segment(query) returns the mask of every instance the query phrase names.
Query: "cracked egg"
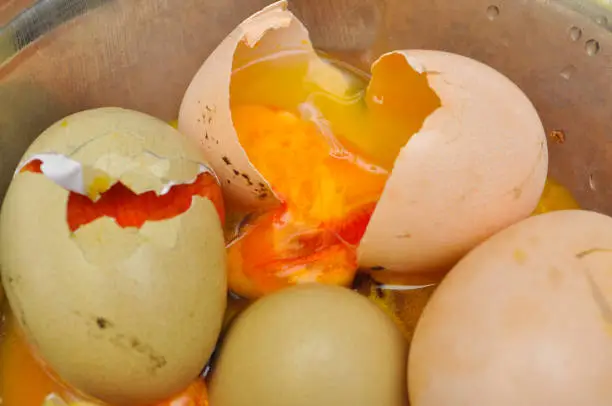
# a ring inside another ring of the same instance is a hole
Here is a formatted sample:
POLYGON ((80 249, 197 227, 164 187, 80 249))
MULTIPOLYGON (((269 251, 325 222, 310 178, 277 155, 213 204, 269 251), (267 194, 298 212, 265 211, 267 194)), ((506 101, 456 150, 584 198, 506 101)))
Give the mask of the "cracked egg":
POLYGON ((74 114, 53 125, 39 136, 25 153, 7 192, 0 218, 0 249, 3 282, 9 302, 26 337, 36 352, 68 384, 89 395, 114 405, 150 404, 169 397, 183 390, 197 377, 212 353, 221 327, 226 300, 225 250, 222 227, 224 209, 218 181, 197 146, 166 123, 142 113, 116 108, 102 108, 74 114))
POLYGON ((612 313, 612 218, 594 212, 578 210, 564 210, 535 216, 514 225, 493 236, 466 255, 450 272, 433 294, 418 323, 411 346, 408 370, 408 381, 411 406, 442 406, 476 404, 503 406, 526 405, 609 405, 612 401, 612 313))
POLYGON ((243 224, 240 236, 229 245, 229 286, 241 296, 256 297, 292 284, 314 281, 342 285, 350 284, 357 268, 423 276, 446 271, 463 255, 492 234, 530 215, 538 203, 547 174, 548 154, 544 130, 534 106, 516 85, 493 69, 466 57, 438 51, 410 50, 386 53, 373 63, 370 74, 362 73, 315 52, 305 28, 287 8, 286 2, 278 2, 250 17, 229 34, 198 71, 184 96, 179 117, 179 130, 199 142, 202 150, 219 177, 230 204, 258 213, 243 224))

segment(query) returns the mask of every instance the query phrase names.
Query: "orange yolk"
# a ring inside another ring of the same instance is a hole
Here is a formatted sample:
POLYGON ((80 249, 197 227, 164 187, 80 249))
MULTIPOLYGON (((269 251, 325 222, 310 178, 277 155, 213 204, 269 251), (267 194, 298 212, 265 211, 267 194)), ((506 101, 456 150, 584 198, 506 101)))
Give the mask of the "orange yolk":
MULTIPOLYGON (((190 208, 193 196, 199 196, 206 197, 212 201, 216 208, 222 221, 225 217, 223 201, 221 190, 212 174, 205 172, 198 175, 194 182, 190 184, 182 184, 173 186, 166 194, 158 196, 154 191, 137 194, 121 183, 117 183, 101 194, 95 202, 86 196, 71 192, 67 204, 67 219, 70 230, 73 232, 101 217, 109 217, 115 219, 118 225, 122 227, 142 227, 146 221, 157 221, 171 219, 185 212, 190 208)), ((41 167, 42 162, 34 159, 22 168, 21 172, 29 172, 42 173, 41 167)))
POLYGON ((549 177, 546 182, 541 198, 533 214, 535 215, 560 210, 565 210, 580 209, 579 205, 569 190, 553 179, 549 177))
POLYGON ((366 229, 399 150, 420 127, 428 114, 440 106, 440 101, 427 84, 426 78, 412 70, 403 57, 386 59, 378 67, 368 89, 355 78, 348 77, 345 87, 317 81, 311 72, 326 73, 336 82, 343 80, 328 69, 339 69, 331 66, 321 67, 320 62, 301 59, 290 61, 283 56, 277 61, 266 61, 236 72, 232 80, 232 119, 240 141, 251 162, 268 182, 281 201, 279 207, 256 217, 246 225, 241 236, 228 247, 229 287, 237 294, 250 298, 258 297, 290 285, 307 282, 347 285, 351 283, 357 269, 356 248, 366 229), (265 84, 274 86, 265 93, 261 93, 265 84), (422 98, 421 102, 415 102, 413 97, 422 98))
MULTIPOLYGON (((6 317, 5 324, 3 328, 4 336, 0 344, 0 403, 4 406, 42 406, 46 398, 51 395, 55 395, 63 399, 69 404, 80 400, 76 394, 53 378, 51 373, 43 367, 33 355, 19 330, 13 316, 9 313, 6 317)), ((170 400, 159 403, 154 406, 208 406, 206 386, 203 380, 197 379, 187 389, 170 400)))

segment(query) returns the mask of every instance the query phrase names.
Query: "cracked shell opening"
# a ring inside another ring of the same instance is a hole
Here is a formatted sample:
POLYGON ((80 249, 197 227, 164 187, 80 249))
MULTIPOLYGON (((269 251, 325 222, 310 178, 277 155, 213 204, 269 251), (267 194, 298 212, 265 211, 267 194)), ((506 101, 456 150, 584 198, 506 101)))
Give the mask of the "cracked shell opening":
POLYGON ((281 202, 280 207, 251 221, 240 238, 229 246, 230 285, 235 292, 250 297, 259 296, 291 284, 316 281, 321 283, 350 284, 357 268, 355 250, 365 231, 400 150, 421 127, 428 116, 441 106, 441 100, 429 86, 426 72, 410 63, 401 53, 385 55, 373 66, 372 77, 357 70, 342 68, 343 64, 320 56, 311 48, 299 46, 310 43, 306 39, 292 50, 286 47, 287 43, 298 42, 293 38, 275 48, 270 43, 275 38, 279 42, 278 29, 268 33, 253 47, 240 43, 236 49, 230 89, 232 120, 241 145, 254 169, 265 179, 281 202))
MULTIPOLYGON (((86 189, 95 189, 97 198, 93 199, 90 195, 83 193, 84 186, 76 187, 77 182, 73 182, 72 186, 48 175, 43 169, 44 162, 40 159, 32 159, 20 168, 19 173, 29 172, 41 174, 49 177, 70 192, 68 197, 66 213, 68 225, 71 232, 75 232, 81 227, 103 217, 112 218, 122 228, 131 227, 140 228, 148 221, 157 221, 168 220, 186 212, 191 206, 193 198, 197 196, 209 199, 214 205, 223 223, 225 215, 221 189, 215 176, 210 171, 205 170, 197 175, 193 182, 177 184, 170 181, 161 195, 153 191, 137 194, 121 182, 113 182, 107 177, 95 178, 92 183, 86 189)), ((75 171, 72 171, 73 178, 82 180, 82 176, 75 176, 75 171)))

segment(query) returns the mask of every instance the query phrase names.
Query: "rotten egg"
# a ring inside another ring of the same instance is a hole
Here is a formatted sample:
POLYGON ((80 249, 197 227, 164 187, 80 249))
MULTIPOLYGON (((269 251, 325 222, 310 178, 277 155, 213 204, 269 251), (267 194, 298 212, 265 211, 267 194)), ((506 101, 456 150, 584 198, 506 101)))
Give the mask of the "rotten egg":
POLYGON ((563 210, 532 217, 516 224, 491 237, 468 254, 453 268, 439 286, 426 306, 416 329, 409 354, 408 379, 410 399, 413 406, 491 405, 501 406, 580 405, 603 406, 612 404, 612 310, 612 218, 598 213, 579 210, 563 210))
POLYGON ((23 156, 6 195, 0 218, 0 255, 3 282, 8 300, 25 335, 37 354, 68 384, 89 395, 116 406, 150 404, 181 392, 197 377, 212 353, 221 327, 226 301, 225 249, 222 228, 223 204, 218 181, 200 150, 189 140, 166 123, 142 113, 118 108, 100 108, 74 114, 52 125, 35 140, 23 156))
POLYGON ((358 267, 414 275, 431 274, 447 270, 469 250, 494 233, 530 215, 538 203, 547 176, 548 154, 544 130, 534 107, 518 87, 500 73, 472 59, 439 51, 408 50, 384 54, 372 66, 370 75, 350 69, 316 53, 304 27, 281 0, 242 22, 216 49, 198 71, 185 94, 179 116, 179 130, 196 141, 220 178, 230 204, 258 214, 244 226, 242 234, 228 246, 228 272, 230 289, 245 297, 257 297, 293 284, 309 282, 350 285, 358 267))

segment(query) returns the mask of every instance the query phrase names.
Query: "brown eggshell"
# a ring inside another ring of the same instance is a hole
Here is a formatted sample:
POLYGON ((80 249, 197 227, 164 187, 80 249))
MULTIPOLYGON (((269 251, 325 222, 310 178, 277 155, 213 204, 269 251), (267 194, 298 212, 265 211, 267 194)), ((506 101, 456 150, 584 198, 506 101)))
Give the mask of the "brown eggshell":
POLYGON ((412 406, 490 405, 503 406, 581 405, 604 406, 612 404, 612 254, 612 218, 589 211, 559 211, 530 218, 500 232, 475 249, 460 261, 438 288, 425 309, 414 336, 409 361, 409 389, 412 406))
POLYGON ((340 405, 363 406, 404 406, 406 401, 405 384, 406 342, 392 321, 375 305, 366 298, 346 288, 311 284, 288 288, 262 298, 249 307, 235 320, 222 346, 210 386, 210 404, 222 406, 250 406, 255 405, 278 406, 336 406, 340 405))
MULTIPOLYGON (((364 268, 378 268, 409 273, 445 272, 463 255, 477 244, 497 231, 531 214, 542 192, 547 171, 548 156, 544 130, 534 107, 518 87, 495 70, 471 59, 439 51, 401 51, 411 65, 422 74, 428 75, 429 84, 442 101, 442 106, 429 116, 421 129, 401 151, 387 185, 359 248, 359 263, 364 268)), ((220 177, 228 197, 243 206, 262 208, 276 201, 268 183, 249 161, 233 126, 230 108, 230 86, 232 69, 243 66, 257 59, 287 50, 314 52, 306 29, 286 8, 286 2, 278 2, 247 19, 234 30, 204 63, 192 81, 184 97, 179 117, 180 130, 200 143, 205 154, 220 177)))
MULTIPOLYGON (((0 253, 2 277, 10 304, 29 341, 46 362, 68 383, 92 396, 117 406, 149 404, 181 391, 198 375, 213 351, 221 326, 226 299, 225 250, 220 220, 211 200, 196 196, 186 212, 168 220, 147 222, 140 228, 121 228, 112 218, 102 217, 71 232, 66 219, 68 191, 43 174, 18 171, 8 190, 0 218, 0 253)), ((133 190, 160 190, 170 182, 192 181, 198 169, 207 164, 196 147, 165 123, 140 113, 119 109, 98 109, 75 114, 45 131, 25 154, 24 161, 39 153, 62 153, 81 163, 84 169, 97 174, 105 173, 113 184, 122 179, 133 190)))
POLYGON ((240 143, 232 122, 230 107, 230 89, 231 75, 234 66, 241 66, 251 61, 267 55, 287 50, 300 50, 314 52, 305 28, 287 9, 287 1, 281 1, 271 5, 250 17, 238 26, 216 49, 204 63, 191 82, 184 96, 179 113, 179 128, 181 132, 199 142, 206 157, 214 170, 221 179, 225 194, 230 201, 237 202, 242 206, 263 207, 276 204, 277 200, 267 182, 257 170, 253 167, 240 143), (235 52, 240 43, 247 45, 241 52, 235 52))
POLYGON ((530 101, 516 85, 495 70, 472 59, 439 51, 415 51, 401 51, 415 70, 427 74, 429 85, 441 99, 442 106, 427 117, 421 130, 413 136, 401 151, 359 248, 359 263, 364 268, 378 267, 401 272, 437 272, 449 268, 473 247, 496 232, 530 215, 538 203, 547 176, 548 154, 544 129, 536 111, 530 101))

